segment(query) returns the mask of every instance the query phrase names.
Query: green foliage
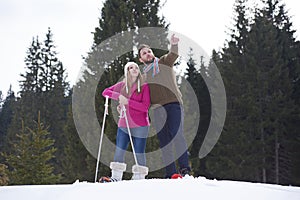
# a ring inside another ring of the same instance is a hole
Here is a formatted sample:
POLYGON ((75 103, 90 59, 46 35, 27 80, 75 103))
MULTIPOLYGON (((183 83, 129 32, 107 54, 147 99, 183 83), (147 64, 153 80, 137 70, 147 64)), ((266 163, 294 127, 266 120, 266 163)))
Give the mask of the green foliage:
MULTIPOLYGON (((192 50, 189 56, 187 72, 184 76, 195 92, 200 109, 200 121, 197 133, 189 149, 191 166, 195 176, 202 175, 211 178, 229 179, 286 184, 300 185, 300 176, 299 172, 300 160, 299 150, 300 142, 299 128, 300 90, 300 43, 295 39, 290 18, 280 0, 262 0, 264 7, 251 9, 247 5, 247 0, 236 0, 234 26, 231 31, 229 40, 220 52, 213 51, 208 67, 202 62, 204 58, 200 58, 200 63, 196 63, 192 50), (214 64, 218 67, 223 79, 226 91, 227 103, 226 121, 220 139, 210 154, 199 160, 198 154, 211 119, 218 121, 217 108, 211 107, 210 96, 219 97, 214 90, 217 85, 215 72, 211 70, 214 64), (204 78, 210 82, 212 91, 208 91, 204 78)), ((7 97, 3 100, 0 92, 0 150, 4 153, 10 172, 5 171, 5 165, 0 165, 0 184, 7 184, 9 174, 10 184, 26 184, 73 183, 76 179, 93 181, 96 161, 94 157, 84 146, 74 124, 74 118, 91 119, 89 113, 96 112, 98 126, 103 123, 104 99, 101 94, 104 89, 120 80, 123 75, 123 66, 130 60, 138 61, 135 51, 139 44, 144 43, 148 36, 141 34, 140 28, 149 27, 158 27, 169 28, 163 17, 159 17, 160 1, 154 0, 106 0, 103 5, 98 25, 93 33, 94 42, 90 51, 84 61, 86 68, 82 73, 82 77, 73 88, 75 92, 80 90, 81 99, 76 99, 77 107, 71 107, 71 91, 68 95, 69 86, 65 79, 65 69, 57 57, 52 33, 49 29, 44 40, 37 37, 33 38, 25 58, 26 69, 22 75, 20 97, 16 98, 13 91, 9 90, 7 97), (114 59, 109 56, 126 46, 133 48, 114 59), (116 41, 109 37, 128 31, 130 38, 124 36, 122 42, 116 41), (43 114, 43 118, 50 126, 46 130, 36 115, 39 111, 43 114), (73 112, 80 108, 85 108, 89 102, 95 102, 90 111, 87 107, 85 112, 79 113, 73 112), (22 120, 27 127, 37 127, 33 129, 20 126, 22 120), (106 45, 98 45, 110 38, 106 45), (90 85, 97 85, 92 89, 90 85), (15 134, 21 130, 20 135, 15 134)), ((117 103, 110 100, 109 114, 106 123, 105 135, 114 143, 115 141, 117 125, 112 117, 117 103)), ((165 32, 155 34, 153 41, 159 49, 153 49, 156 56, 164 54, 168 44, 167 40, 165 32)), ((188 99, 184 99, 184 108, 189 114, 185 116, 186 128, 195 120, 194 104, 188 99)), ((90 127, 85 134, 90 135, 89 142, 97 147, 99 134, 93 125, 87 120, 85 126, 90 127)), ((156 137, 154 128, 151 128, 150 137, 147 141, 147 153, 159 149, 158 141, 156 137)), ((100 163, 99 174, 110 175, 110 168, 100 163)), ((163 177, 163 169, 150 173, 148 177, 163 177)), ((184 97, 188 93, 187 85, 182 84, 180 89, 184 97)), ((159 158, 146 158, 151 162, 160 162, 159 158)), ((132 174, 126 173, 124 177, 128 180, 132 174)), ((188 129, 185 134, 189 135, 188 129)))
POLYGON ((6 98, 3 102, 3 105, 1 106, 0 115, 0 151, 4 151, 6 138, 8 129, 13 117, 13 110, 15 105, 16 99, 16 98, 13 91, 12 90, 10 86, 9 92, 8 90, 6 98))
POLYGON ((65 79, 66 79, 65 70, 62 63, 58 60, 53 39, 53 35, 49 27, 44 41, 40 42, 39 37, 33 38, 31 45, 28 49, 25 61, 26 66, 25 71, 21 76, 24 79, 20 81, 21 91, 19 92, 20 96, 14 104, 12 112, 11 123, 8 124, 6 139, 5 143, 6 143, 5 151, 9 153, 13 150, 7 144, 12 143, 16 140, 18 140, 15 133, 19 131, 23 127, 20 127, 20 121, 22 121, 29 127, 35 126, 34 121, 37 121, 36 113, 40 112, 43 113, 43 120, 49 122, 49 132, 51 133, 51 137, 56 141, 55 147, 57 148, 56 157, 51 162, 55 163, 55 171, 62 173, 61 164, 61 160, 63 160, 63 149, 65 141, 64 136, 62 132, 67 111, 68 105, 65 97, 69 86, 65 79))
POLYGON ((10 176, 10 184, 16 185, 17 184, 50 184, 59 183, 60 175, 54 175, 54 168, 49 162, 55 157, 54 154, 57 149, 53 147, 54 143, 54 139, 49 138, 49 133, 40 120, 39 116, 34 129, 27 127, 26 128, 22 125, 21 133, 17 135, 18 139, 15 143, 11 144, 13 147, 13 152, 10 154, 3 154, 10 169, 9 178, 10 176))
POLYGON ((0 186, 3 186, 8 185, 9 180, 8 173, 7 166, 3 164, 0 164, 0 186))
POLYGON ((217 62, 224 81, 227 95, 228 108, 224 130, 218 143, 207 159, 207 167, 216 177, 221 178, 253 181, 286 184, 297 184, 293 179, 292 169, 298 167, 295 161, 300 159, 294 157, 295 139, 297 135, 297 114, 299 107, 292 98, 295 90, 295 77, 299 76, 294 74, 299 68, 299 56, 294 52, 298 45, 294 38, 290 23, 282 5, 277 1, 267 0, 263 9, 256 9, 252 24, 245 14, 249 8, 245 6, 245 1, 238 1, 235 11, 237 12, 236 27, 238 31, 233 33, 232 36, 217 62))
POLYGON ((186 114, 184 119, 185 135, 186 139, 189 140, 189 137, 193 137, 192 143, 189 148, 191 165, 194 176, 207 175, 205 169, 205 159, 201 160, 201 163, 198 155, 201 147, 208 128, 210 116, 211 116, 210 109, 211 111, 210 99, 208 89, 204 80, 203 76, 207 77, 208 70, 204 63, 202 56, 200 59, 200 63, 197 63, 194 58, 193 49, 190 49, 186 72, 184 75, 184 77, 188 83, 193 88, 189 88, 186 84, 180 84, 180 89, 183 95, 184 109, 186 114), (193 135, 191 131, 193 124, 199 120, 198 129, 192 131, 196 131, 196 135, 193 135), (192 89, 195 94, 196 102, 192 102, 191 95, 192 89), (199 108, 199 113, 196 113, 195 107, 198 106, 199 108))
MULTIPOLYGON (((72 116, 71 106, 70 106, 67 119, 64 130, 64 134, 66 137, 66 142, 64 150, 64 160, 62 161, 63 167, 63 182, 69 183, 73 183, 77 180, 86 180, 93 181, 94 175, 93 170, 95 169, 89 170, 86 169, 92 161, 89 161, 91 156, 82 143, 80 139, 74 124, 72 116)), ((92 163, 94 168, 95 165, 94 160, 92 163)))

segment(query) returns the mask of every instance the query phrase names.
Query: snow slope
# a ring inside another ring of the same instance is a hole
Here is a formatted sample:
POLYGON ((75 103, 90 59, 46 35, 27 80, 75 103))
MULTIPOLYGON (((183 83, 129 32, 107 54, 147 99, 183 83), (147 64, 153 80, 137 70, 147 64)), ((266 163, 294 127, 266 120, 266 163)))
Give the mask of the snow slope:
POLYGON ((286 200, 300 200, 300 187, 285 186, 266 184, 231 181, 225 181, 209 180, 203 177, 194 178, 192 177, 186 177, 182 179, 154 179, 131 181, 126 181, 110 183, 100 183, 76 182, 70 185, 38 185, 16 186, 4 186, 0 187, 0 200, 16 200, 20 199, 25 200, 88 200, 100 199, 119 200, 125 199, 134 200, 157 200, 166 199, 177 200, 190 199, 199 200, 203 199, 216 200, 286 200))

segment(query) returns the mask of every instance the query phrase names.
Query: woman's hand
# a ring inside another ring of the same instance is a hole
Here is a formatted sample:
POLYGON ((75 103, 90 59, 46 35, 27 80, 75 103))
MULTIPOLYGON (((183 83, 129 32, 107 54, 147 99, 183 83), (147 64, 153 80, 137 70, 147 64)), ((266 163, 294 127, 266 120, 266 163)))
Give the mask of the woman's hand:
POLYGON ((117 107, 117 111, 120 115, 121 112, 122 106, 120 103, 117 107))
POLYGON ((122 95, 120 95, 119 98, 119 104, 123 105, 127 105, 128 103, 128 99, 122 95))

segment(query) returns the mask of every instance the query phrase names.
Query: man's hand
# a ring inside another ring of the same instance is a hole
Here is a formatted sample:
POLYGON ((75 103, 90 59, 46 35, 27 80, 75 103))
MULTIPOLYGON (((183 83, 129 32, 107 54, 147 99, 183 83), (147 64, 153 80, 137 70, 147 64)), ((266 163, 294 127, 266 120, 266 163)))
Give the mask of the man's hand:
POLYGON ((170 45, 177 45, 179 41, 179 38, 175 36, 175 35, 174 33, 171 37, 170 43, 172 44, 170 45))

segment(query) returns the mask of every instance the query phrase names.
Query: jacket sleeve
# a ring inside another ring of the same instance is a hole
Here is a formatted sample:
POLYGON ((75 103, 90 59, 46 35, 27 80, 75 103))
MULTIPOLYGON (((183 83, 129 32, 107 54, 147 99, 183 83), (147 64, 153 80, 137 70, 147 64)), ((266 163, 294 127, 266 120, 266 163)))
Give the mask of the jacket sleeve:
POLYGON ((102 96, 106 97, 107 96, 112 99, 117 100, 119 99, 117 98, 119 98, 122 85, 122 82, 120 82, 107 88, 102 92, 102 96))
POLYGON ((144 112, 147 112, 150 106, 150 90, 148 84, 144 84, 142 89, 142 93, 143 97, 141 102, 130 99, 129 98, 128 104, 130 108, 136 110, 144 112))
POLYGON ((160 59, 162 64, 172 67, 173 67, 175 62, 178 57, 178 45, 171 45, 171 47, 168 53, 161 57, 160 59))

